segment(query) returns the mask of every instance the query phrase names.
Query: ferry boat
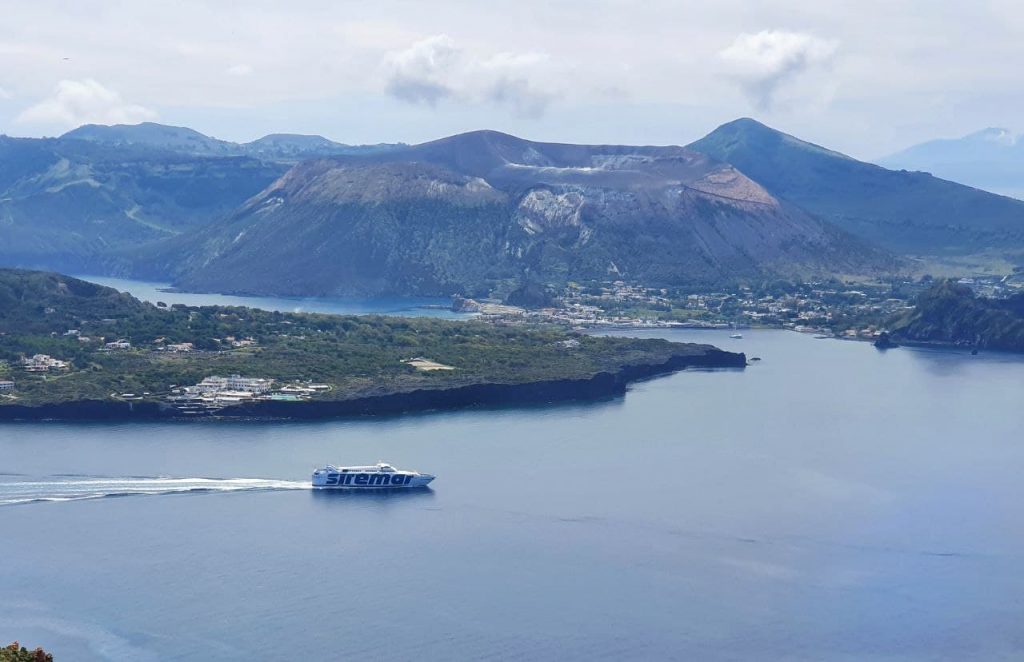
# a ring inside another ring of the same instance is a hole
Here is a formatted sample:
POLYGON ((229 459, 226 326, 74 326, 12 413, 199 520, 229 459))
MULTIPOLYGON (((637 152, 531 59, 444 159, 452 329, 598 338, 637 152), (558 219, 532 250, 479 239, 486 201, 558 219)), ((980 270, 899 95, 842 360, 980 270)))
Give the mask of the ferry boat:
POLYGON ((387 463, 378 463, 371 466, 355 466, 341 467, 330 465, 315 470, 312 476, 312 487, 319 489, 398 489, 426 487, 436 476, 416 471, 399 470, 387 463))

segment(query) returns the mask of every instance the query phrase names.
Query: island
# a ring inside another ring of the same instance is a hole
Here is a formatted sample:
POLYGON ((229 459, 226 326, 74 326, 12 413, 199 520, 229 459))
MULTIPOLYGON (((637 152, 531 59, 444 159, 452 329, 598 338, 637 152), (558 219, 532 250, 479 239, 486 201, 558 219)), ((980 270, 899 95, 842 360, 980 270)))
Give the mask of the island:
POLYGON ((274 312, 242 307, 149 304, 110 288, 55 273, 0 268, 0 419, 35 419, 272 418, 297 419, 383 414, 484 405, 511 405, 599 399, 623 394, 630 382, 687 368, 743 368, 747 357, 708 345, 577 334, 556 326, 376 316, 349 316, 274 312))

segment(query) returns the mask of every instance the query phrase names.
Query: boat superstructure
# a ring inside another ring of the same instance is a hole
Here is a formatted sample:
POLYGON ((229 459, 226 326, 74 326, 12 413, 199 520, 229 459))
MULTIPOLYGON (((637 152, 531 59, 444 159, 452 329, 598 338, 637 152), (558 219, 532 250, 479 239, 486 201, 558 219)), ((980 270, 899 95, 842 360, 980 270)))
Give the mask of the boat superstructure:
POLYGON ((338 466, 330 465, 316 469, 312 475, 312 484, 313 488, 336 489, 398 489, 426 487, 436 476, 415 471, 400 470, 384 462, 369 466, 338 466))

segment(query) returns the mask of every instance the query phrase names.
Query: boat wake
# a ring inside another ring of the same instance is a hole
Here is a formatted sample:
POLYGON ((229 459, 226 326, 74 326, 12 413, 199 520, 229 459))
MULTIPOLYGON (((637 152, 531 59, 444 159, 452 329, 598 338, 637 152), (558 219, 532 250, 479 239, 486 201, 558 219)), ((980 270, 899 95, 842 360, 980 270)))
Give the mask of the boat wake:
POLYGON ((312 489, 307 482, 254 478, 146 477, 142 476, 120 477, 65 475, 34 477, 20 475, 0 474, 0 506, 44 502, 57 502, 119 497, 155 495, 312 489))

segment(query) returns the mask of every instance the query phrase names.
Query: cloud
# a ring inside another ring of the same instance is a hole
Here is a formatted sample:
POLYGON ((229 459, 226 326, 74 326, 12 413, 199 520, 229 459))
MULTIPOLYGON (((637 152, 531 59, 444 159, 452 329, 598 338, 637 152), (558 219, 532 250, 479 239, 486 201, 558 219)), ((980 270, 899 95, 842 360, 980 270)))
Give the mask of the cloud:
POLYGON ((730 46, 719 52, 719 56, 728 64, 729 72, 758 109, 767 110, 773 106, 781 86, 815 67, 824 67, 830 63, 838 47, 838 41, 822 39, 810 34, 784 31, 766 30, 755 34, 747 33, 740 34, 730 46))
POLYGON ((389 53, 385 59, 386 91, 395 98, 407 102, 434 106, 443 100, 453 100, 472 104, 489 103, 509 108, 516 115, 522 117, 540 117, 556 95, 540 84, 541 68, 549 59, 544 55, 533 53, 520 54, 502 53, 486 56, 471 53, 460 47, 447 35, 436 35, 415 43, 407 49, 389 53))
POLYGON ((88 123, 111 124, 131 124, 156 119, 157 115, 155 111, 139 105, 126 103, 118 93, 104 86, 94 79, 62 80, 56 86, 51 96, 21 112, 15 119, 16 122, 26 124, 43 124, 64 127, 75 127, 88 123))
POLYGON ((0 100, 4 100, 11 99, 12 95, 6 90, 2 87, 0 87, 0 100))
POLYGON ((231 76, 244 77, 252 75, 254 70, 249 64, 235 64, 226 69, 225 73, 231 76))

